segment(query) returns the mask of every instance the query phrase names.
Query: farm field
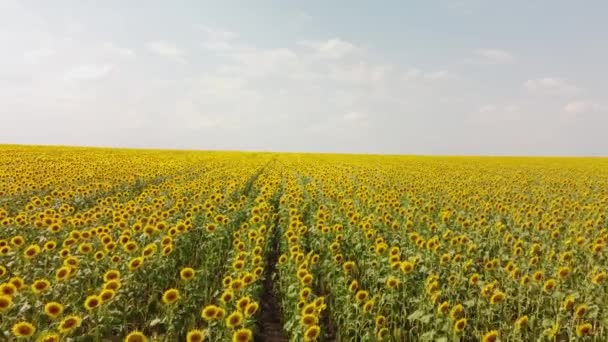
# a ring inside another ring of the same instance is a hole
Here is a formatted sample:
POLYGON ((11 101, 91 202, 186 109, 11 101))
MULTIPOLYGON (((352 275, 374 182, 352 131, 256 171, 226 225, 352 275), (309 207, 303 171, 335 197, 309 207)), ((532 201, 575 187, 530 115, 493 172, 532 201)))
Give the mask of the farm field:
POLYGON ((344 341, 608 341, 608 158, 438 157, 176 151, 20 146, 0 145, 0 341, 36 341, 344 341))

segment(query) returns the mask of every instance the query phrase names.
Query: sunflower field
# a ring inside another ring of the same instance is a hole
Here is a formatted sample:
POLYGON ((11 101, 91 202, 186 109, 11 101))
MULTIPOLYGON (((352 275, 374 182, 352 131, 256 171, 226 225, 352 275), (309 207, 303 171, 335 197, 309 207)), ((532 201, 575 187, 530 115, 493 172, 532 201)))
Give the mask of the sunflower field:
POLYGON ((237 341, 608 341, 608 158, 434 157, 140 150, 0 145, 0 341, 237 341))

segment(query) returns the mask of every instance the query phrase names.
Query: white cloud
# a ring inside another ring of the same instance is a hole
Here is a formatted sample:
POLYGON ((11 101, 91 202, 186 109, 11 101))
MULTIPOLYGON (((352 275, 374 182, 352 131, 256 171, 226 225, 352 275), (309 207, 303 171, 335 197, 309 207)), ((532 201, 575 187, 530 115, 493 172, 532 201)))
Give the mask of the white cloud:
POLYGON ((195 27, 199 30, 203 32, 203 40, 202 44, 206 49, 218 51, 225 51, 233 49, 233 42, 238 38, 238 34, 234 32, 226 30, 204 26, 202 25, 196 25, 195 27))
POLYGON ((38 63, 43 61, 43 60, 52 56, 55 54, 55 50, 51 48, 47 47, 43 47, 38 49, 27 51, 24 54, 24 58, 27 63, 38 63))
POLYGON ((579 89, 575 86, 569 83, 565 80, 559 78, 547 77, 542 78, 530 79, 523 83, 523 85, 526 90, 532 93, 561 94, 569 94, 576 93, 579 89))
POLYGON ((104 77, 112 70, 113 66, 106 64, 90 64, 86 65, 80 65, 72 68, 66 72, 63 79, 70 81, 87 81, 100 79, 104 77))
POLYGON ((600 111, 607 110, 607 107, 597 103, 589 101, 574 101, 566 104, 564 108, 564 111, 571 114, 577 114, 595 112, 600 111))
POLYGON ((146 44, 147 49, 156 54, 166 57, 178 60, 182 60, 184 55, 184 51, 176 46, 176 45, 170 42, 164 41, 154 41, 146 44))
POLYGON ((304 41, 300 42, 300 45, 313 49, 317 52, 318 56, 322 58, 333 59, 338 59, 343 58, 360 50, 353 44, 349 42, 343 40, 339 38, 334 38, 324 41, 304 41))
POLYGON ((479 107, 476 113, 473 113, 468 116, 469 119, 475 122, 490 123, 496 123, 513 121, 517 121, 522 119, 522 111, 519 105, 513 104, 504 104, 500 105, 494 104, 484 104, 479 107))
POLYGON ((440 80, 449 77, 449 72, 445 70, 438 70, 440 71, 429 72, 424 74, 423 77, 428 80, 440 80))
POLYGON ((104 43, 101 47, 111 53, 124 57, 128 57, 131 58, 136 56, 135 51, 129 48, 119 47, 112 43, 104 43))
POLYGON ((484 62, 491 64, 510 64, 515 62, 515 57, 510 52, 503 50, 499 49, 487 48, 476 49, 475 52, 476 54, 483 58, 484 62))
POLYGON ((352 112, 349 112, 344 115, 344 119, 347 121, 359 121, 363 120, 367 118, 367 115, 364 114, 360 112, 354 111, 350 111, 352 112))

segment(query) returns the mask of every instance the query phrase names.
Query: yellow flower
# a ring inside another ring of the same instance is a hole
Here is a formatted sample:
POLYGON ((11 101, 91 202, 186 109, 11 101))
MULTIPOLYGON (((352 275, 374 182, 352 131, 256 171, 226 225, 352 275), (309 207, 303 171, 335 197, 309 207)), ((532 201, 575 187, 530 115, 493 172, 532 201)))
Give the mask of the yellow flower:
POLYGON ((235 311, 229 315, 226 319, 226 326, 232 328, 237 327, 241 325, 243 320, 243 316, 239 311, 235 311))
POLYGON ((318 320, 317 316, 313 314, 306 314, 301 317, 300 321, 303 326, 309 326, 317 324, 318 320))
POLYGON ((125 337, 124 342, 147 342, 148 340, 146 336, 141 332, 136 330, 130 333, 125 337))
POLYGON ((543 289, 546 293, 550 294, 556 288, 557 284, 558 283, 554 280, 556 279, 548 279, 544 284, 543 289))
POLYGON ((369 296, 369 294, 367 291, 361 290, 356 293, 355 298, 358 303, 362 303, 362 302, 366 301, 369 296))
POLYGON ((176 288, 173 288, 166 290, 163 295, 162 298, 163 303, 168 304, 172 304, 176 302, 176 301, 180 299, 180 295, 179 290, 175 289, 176 288))
POLYGON ((522 329, 528 326, 529 319, 527 315, 525 315, 520 317, 516 320, 515 324, 518 329, 522 329))
POLYGON ((10 308, 13 304, 13 302, 12 297, 5 295, 0 295, 0 312, 3 312, 10 308))
POLYGON ((36 342, 60 342, 60 335, 56 333, 55 333, 47 332, 49 333, 45 333, 36 339, 36 342))
POLYGON ((392 289, 396 288, 400 286, 400 280, 392 276, 389 276, 386 281, 386 287, 392 289))
POLYGON ((64 308, 62 304, 57 302, 50 302, 46 304, 45 303, 44 310, 46 315, 53 319, 58 317, 63 312, 64 308))
POLYGON ((50 283, 48 280, 44 279, 40 279, 35 281, 34 281, 32 285, 31 286, 32 291, 37 294, 46 291, 50 287, 50 283))
POLYGON ((503 302, 506 298, 505 294, 503 292, 499 291, 496 291, 492 296, 490 300, 491 304, 499 304, 503 302))
POLYGON ((190 330, 187 334, 187 342, 202 342, 205 340, 205 336, 206 336, 205 332, 200 330, 194 329, 195 330, 190 330))
POLYGON ((320 333, 320 328, 318 325, 315 325, 308 327, 304 334, 304 340, 307 341, 314 341, 319 337, 320 333))
POLYGON ((444 315, 448 313, 449 311, 449 302, 447 301, 445 301, 441 303, 438 308, 438 313, 444 315))
POLYGON ((585 316, 585 315, 588 310, 587 305, 583 304, 580 305, 575 308, 575 314, 577 318, 581 318, 585 316))
POLYGON ((79 316, 73 315, 65 318, 60 322, 59 327, 59 331, 62 333, 67 333, 79 327, 82 321, 82 320, 79 316))
POLYGON ((140 268, 144 261, 145 260, 141 257, 135 257, 129 261, 128 266, 129 270, 135 270, 139 268, 140 268))
POLYGON ((115 292, 113 289, 104 289, 100 292, 99 296, 101 299, 104 304, 114 298, 116 293, 115 292))
POLYGON ((257 302, 250 302, 246 307, 244 311, 246 316, 251 316, 255 314, 258 311, 259 305, 257 302))
POLYGON ((450 318, 455 321, 463 317, 464 317, 464 309, 462 305, 460 304, 456 304, 450 311, 450 318))
POLYGON ((36 327, 30 323, 28 322, 22 321, 13 325, 11 330, 16 337, 30 337, 35 333, 36 329, 36 327))
POLYGON ((17 289, 15 285, 10 282, 9 283, 5 283, 0 285, 0 294, 7 296, 11 296, 12 297, 17 291, 17 289))
POLYGON ((498 331, 494 330, 492 330, 483 335, 482 340, 482 342, 493 342, 497 341, 498 337, 498 331))
POLYGON ((104 274, 103 278, 104 282, 107 282, 111 280, 116 280, 120 279, 120 271, 116 270, 109 270, 104 274))
POLYGON ((232 342, 247 342, 252 341, 253 335, 250 329, 242 328, 240 329, 239 329, 233 333, 232 342))
POLYGON ((188 280, 192 279, 195 275, 195 271, 193 268, 187 267, 180 270, 180 278, 183 280, 188 280))
POLYGON ((387 338, 389 334, 389 332, 388 328, 384 327, 380 329, 379 329, 376 335, 377 340, 381 341, 387 338))
POLYGON ((377 317, 376 315, 375 322, 376 328, 381 328, 385 326, 386 322, 386 317, 382 315, 378 315, 377 317))
POLYGON ((38 245, 29 245, 24 252, 24 256, 29 259, 30 259, 36 256, 40 253, 41 249, 38 245))
POLYGON ((89 311, 94 309, 98 307, 102 302, 101 298, 99 296, 95 295, 89 295, 85 300, 84 307, 89 311))
POLYGON ((201 313, 202 318, 203 318, 208 321, 216 319, 220 308, 214 305, 209 305, 204 308, 203 309, 201 313))
POLYGON ((579 338, 580 337, 591 335, 593 326, 589 323, 583 323, 576 326, 576 334, 579 338))
POLYGON ((467 324, 467 320, 465 318, 461 318, 454 323, 454 327, 453 328, 456 333, 460 333, 463 332, 467 324))

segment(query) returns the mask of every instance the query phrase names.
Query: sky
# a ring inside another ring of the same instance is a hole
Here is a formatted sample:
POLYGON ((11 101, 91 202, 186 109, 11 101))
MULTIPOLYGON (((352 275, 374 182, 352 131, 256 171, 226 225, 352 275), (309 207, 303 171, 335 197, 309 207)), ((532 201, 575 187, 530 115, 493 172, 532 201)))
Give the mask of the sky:
POLYGON ((0 143, 45 144, 183 149, 462 155, 608 155, 608 37, 608 1, 522 0, 329 1, 325 0, 293 1, 270 0, 248 1, 172 1, 0 0, 0 143))

